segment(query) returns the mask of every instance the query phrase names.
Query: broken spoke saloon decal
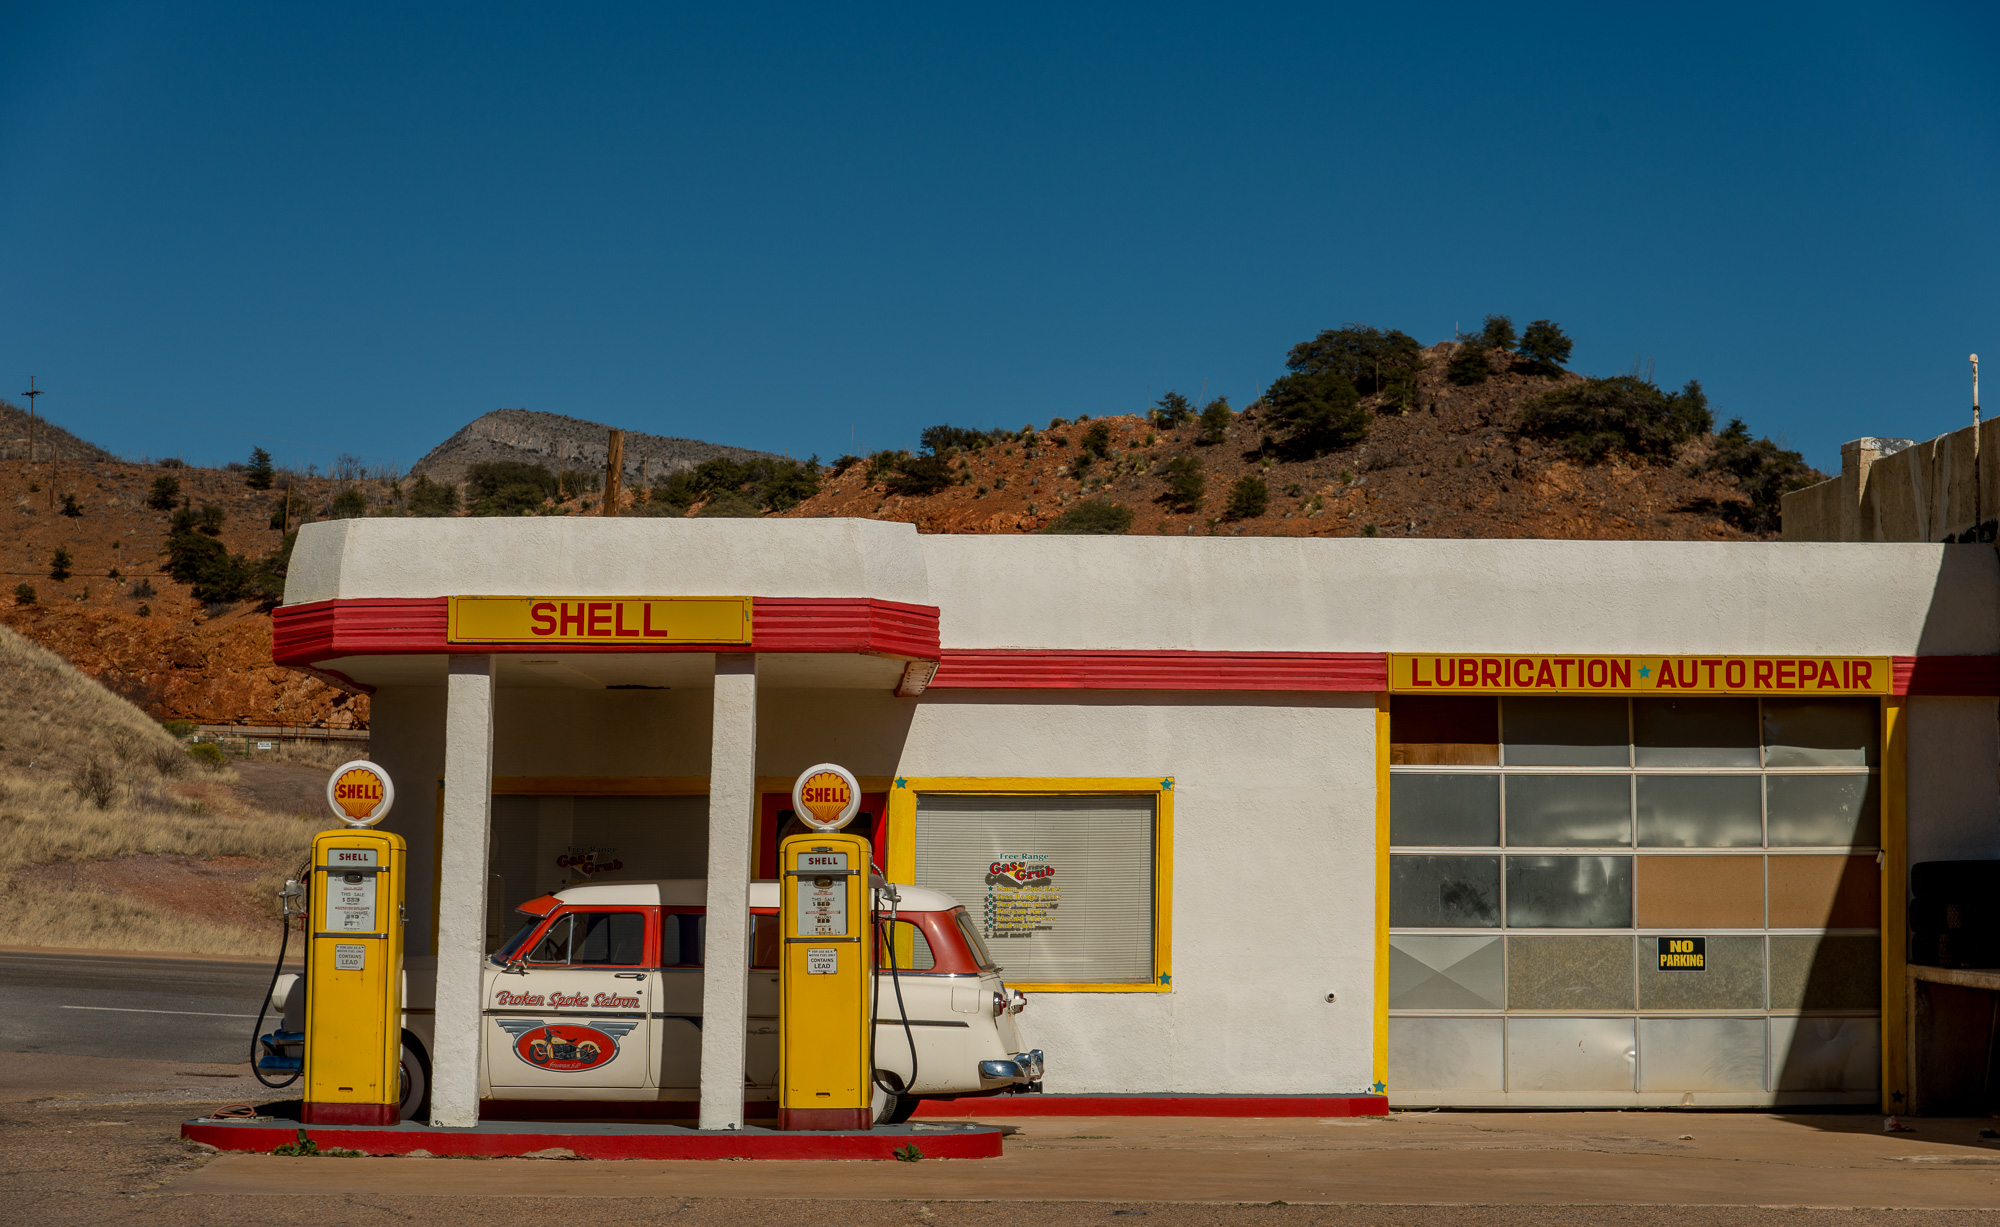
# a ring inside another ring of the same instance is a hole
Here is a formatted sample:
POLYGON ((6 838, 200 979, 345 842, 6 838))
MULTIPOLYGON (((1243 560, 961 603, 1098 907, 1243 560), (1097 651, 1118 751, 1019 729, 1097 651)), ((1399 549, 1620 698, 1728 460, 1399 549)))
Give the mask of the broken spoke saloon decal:
POLYGON ((1542 693, 1628 695, 1759 695, 1872 696, 1892 693, 1892 666, 1888 657, 1802 656, 1691 656, 1456 654, 1390 654, 1390 692, 1401 694, 1475 693, 1542 693))
POLYGON ((448 603, 448 639, 450 643, 519 645, 648 644, 750 644, 752 637, 752 603, 750 597, 600 597, 454 596, 448 603))
POLYGON ((616 1057, 621 1039, 639 1025, 638 1020, 592 1020, 586 1024, 552 1024, 530 1019, 501 1019, 497 1024, 514 1038, 513 1051, 521 1060, 534 1067, 553 1072, 581 1072, 607 1064, 616 1057))

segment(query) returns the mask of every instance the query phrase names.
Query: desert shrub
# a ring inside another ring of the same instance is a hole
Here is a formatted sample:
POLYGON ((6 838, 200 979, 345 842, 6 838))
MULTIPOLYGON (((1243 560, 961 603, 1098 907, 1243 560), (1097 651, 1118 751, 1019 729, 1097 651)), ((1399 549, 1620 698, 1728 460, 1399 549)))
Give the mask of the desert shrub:
POLYGON ((136 613, 138 617, 149 617, 151 613, 150 606, 143 603, 138 606, 136 613))
POLYGON ((1121 535, 1129 532, 1134 518, 1132 510, 1106 499, 1092 499, 1081 501, 1069 508, 1043 529, 1044 533, 1083 535, 1121 535))
POLYGON ((24 582, 16 585, 14 593, 17 604, 24 605, 31 605, 35 603, 37 598, 36 590, 33 585, 24 582))
POLYGON ((1634 376, 1617 376, 1554 388, 1524 405, 1518 427, 1522 434, 1551 440, 1581 463, 1595 463, 1616 450, 1657 463, 1668 462, 1681 444, 1712 429, 1713 420, 1698 381, 1690 381, 1680 393, 1666 393, 1653 384, 1634 376))
POLYGON ((1160 501, 1175 511, 1192 512, 1200 509, 1205 491, 1206 479, 1201 459, 1189 456, 1179 456, 1168 461, 1160 470, 1166 489, 1160 501))
POLYGON ((178 720, 166 720, 160 722, 163 730, 170 736, 177 739, 181 739, 191 736, 196 732, 198 726, 194 721, 178 720))
POLYGON ((178 478, 171 475, 162 474, 154 479, 145 505, 155 510, 170 511, 176 506, 180 496, 181 484, 178 478))
POLYGON ((1573 344, 1560 327, 1552 321, 1544 319, 1531 322, 1524 331, 1518 350, 1516 369, 1526 373, 1552 377, 1561 373, 1571 354, 1573 344))
POLYGON ((254 490, 267 490, 271 488, 275 476, 275 472, 270 453, 261 447, 257 447, 252 450, 249 464, 244 468, 246 486, 254 490))
POLYGON ((152 766, 158 774, 171 778, 178 777, 185 774, 189 767, 190 761, 185 751, 178 747, 162 747, 153 747, 150 757, 152 766))
POLYGON ((1358 392, 1346 376, 1334 371, 1294 372, 1278 378, 1265 392, 1266 420, 1280 435, 1277 445, 1290 457, 1303 460, 1358 443, 1367 435, 1370 415, 1358 405, 1358 392))
POLYGON ((542 465, 518 461, 477 462, 467 468, 466 497, 469 511, 476 516, 514 516, 536 514, 547 500, 557 493, 558 485, 556 475, 542 465))
POLYGON ((289 526, 301 523, 310 511, 310 505, 304 495, 289 490, 273 502, 268 524, 270 528, 283 530, 289 526), (289 516, 287 513, 289 503, 289 516))
POLYGON ((906 454, 899 457, 886 480, 887 491, 892 495, 919 496, 934 494, 954 485, 958 479, 946 458, 934 455, 910 456, 906 454))
POLYGON ((1488 349, 1505 352, 1514 350, 1518 339, 1510 316, 1491 314, 1484 317, 1483 325, 1479 338, 1479 344, 1488 349))
POLYGON ((167 573, 177 581, 190 585, 194 599, 207 603, 231 602, 247 595, 251 579, 248 567, 242 558, 231 554, 219 540, 188 531, 171 534, 167 543, 167 573))
POLYGON ((64 494, 59 513, 72 519, 81 517, 84 513, 74 494, 64 494))
POLYGON ((1696 471, 1729 476, 1747 501, 1723 503, 1719 510, 1724 519, 1746 532, 1769 534, 1781 530, 1781 498, 1787 493, 1824 480, 1826 476, 1805 463, 1800 452, 1782 448, 1768 438, 1753 438, 1741 419, 1734 419, 1716 436, 1714 450, 1696 471))
POLYGON ((151 599, 156 595, 156 591, 149 579, 142 578, 131 586, 129 594, 132 598, 147 600, 151 599))
POLYGON ((1302 374, 1339 374, 1363 397, 1386 393, 1391 404, 1404 409, 1413 401, 1416 377, 1422 366, 1422 352, 1417 340, 1404 333, 1351 323, 1337 329, 1323 330, 1315 339, 1294 345, 1287 355, 1287 370, 1302 374))
POLYGON ((1078 443, 1079 455, 1086 460, 1102 459, 1107 456, 1111 440, 1111 434, 1108 425, 1102 422, 1098 422, 1091 425, 1085 430, 1078 443))
POLYGON ((1447 363, 1446 376, 1449 382, 1458 386, 1475 386, 1485 382, 1492 374, 1488 348, 1476 339, 1460 342, 1447 363))
POLYGON ((721 505, 715 510, 703 509, 702 515, 755 515, 762 511, 787 511, 818 492, 822 481, 817 457, 802 462, 783 459, 740 461, 718 456, 688 469, 677 470, 655 485, 640 514, 655 516, 680 516, 705 499, 721 505), (723 494, 740 497, 722 501, 723 494))
POLYGON ((702 518, 743 518, 756 517, 762 514, 762 508, 748 495, 740 492, 726 490, 715 493, 702 507, 696 515, 702 518))
POLYGON ((366 499, 359 487, 349 487, 338 494, 332 501, 329 507, 329 518, 335 520, 353 518, 362 518, 366 513, 366 499))
POLYGON ((1210 402, 1201 412, 1199 419, 1199 433, 1195 442, 1202 445, 1217 445, 1225 441, 1228 429, 1235 416, 1226 397, 1218 397, 1210 402))
POLYGON ((1191 402, 1177 391, 1168 390, 1149 411, 1148 418, 1151 423, 1164 429, 1171 430, 1191 420, 1197 415, 1191 402))
POLYGON ((60 582, 70 577, 72 573, 73 557, 66 548, 59 547, 52 553, 50 572, 50 579, 60 582))
POLYGON ((458 494, 455 486, 431 481, 427 475, 418 475, 409 489, 407 503, 408 510, 412 516, 437 517, 454 515, 458 509, 458 494))
POLYGON ((168 457, 162 459, 157 462, 159 467, 177 469, 186 467, 184 461, 178 457, 168 457))
POLYGON ((170 522, 170 534, 197 533, 213 538, 218 537, 226 521, 226 512, 219 504, 205 502, 200 508, 184 507, 174 512, 170 522))
POLYGON ((1009 437, 1009 432, 1002 430, 990 431, 946 425, 936 425, 924 429, 919 436, 919 442, 926 452, 941 455, 953 450, 978 450, 1009 437))
POLYGON ((202 742, 187 747, 186 755, 198 766, 212 772, 219 772, 227 768, 227 758, 221 748, 212 743, 202 742))
POLYGON ((108 809, 117 796, 117 778, 115 772, 97 757, 93 756, 75 768, 71 775, 70 790, 81 799, 88 801, 100 810, 108 809))
POLYGON ((1256 518, 1266 513, 1269 505, 1269 491, 1267 483, 1255 474, 1242 477, 1232 486, 1225 504, 1223 519, 1231 521, 1256 518))
POLYGON ((862 458, 851 454, 844 454, 831 463, 829 470, 830 474, 835 475, 842 473, 848 468, 861 462, 862 458))

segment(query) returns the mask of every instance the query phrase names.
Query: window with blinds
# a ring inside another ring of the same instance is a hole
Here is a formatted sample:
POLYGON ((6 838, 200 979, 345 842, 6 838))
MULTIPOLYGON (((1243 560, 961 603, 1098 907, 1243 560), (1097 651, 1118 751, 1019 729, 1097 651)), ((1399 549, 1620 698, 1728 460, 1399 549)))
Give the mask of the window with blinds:
POLYGON ((919 795, 916 806, 915 873, 920 884, 944 891, 965 905, 978 931, 1010 981, 1075 985, 1154 982, 1156 801, 1151 796, 1050 794, 1006 795, 919 795))

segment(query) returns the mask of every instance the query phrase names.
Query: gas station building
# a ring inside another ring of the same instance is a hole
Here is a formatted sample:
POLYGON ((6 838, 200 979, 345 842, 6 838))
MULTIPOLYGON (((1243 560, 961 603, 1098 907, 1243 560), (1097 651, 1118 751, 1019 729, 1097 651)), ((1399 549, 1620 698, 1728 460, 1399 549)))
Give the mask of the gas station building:
POLYGON ((481 962, 511 928, 514 905, 564 885, 629 878, 708 879, 701 1126, 742 1123, 748 882, 771 876, 793 778, 813 763, 838 762, 861 779, 863 833, 893 880, 943 890, 965 905, 1028 1007, 1020 1022, 1046 1057, 1050 1093, 1325 1094, 1383 1089, 1398 1106, 1887 1105, 1904 1085, 1907 867, 1917 861, 2000 857, 2000 564, 1992 547, 1965 545, 920 535, 909 525, 856 520, 450 519, 334 520, 302 529, 275 624, 275 659, 372 696, 372 757, 395 781, 399 802, 384 826, 409 842, 407 951, 438 958, 432 1120, 452 1126, 476 1121, 481 962))

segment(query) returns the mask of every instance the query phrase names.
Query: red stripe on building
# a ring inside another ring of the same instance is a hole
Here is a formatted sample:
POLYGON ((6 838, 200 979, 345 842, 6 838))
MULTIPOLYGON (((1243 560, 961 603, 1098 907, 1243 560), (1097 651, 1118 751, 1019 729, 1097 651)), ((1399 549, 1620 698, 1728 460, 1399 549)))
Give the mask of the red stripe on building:
POLYGON ((338 599, 281 607, 273 611, 273 661, 280 665, 303 669, 344 656, 375 655, 582 652, 739 651, 799 653, 831 652, 936 659, 939 649, 937 608, 868 598, 753 598, 753 640, 748 646, 737 644, 523 645, 453 644, 448 641, 448 597, 411 599, 381 598, 338 599))
POLYGON ((1384 692, 1389 685, 1386 653, 1238 652, 1216 651, 945 649, 929 689, 1093 689, 1384 692))
POLYGON ((1893 693, 1901 695, 1990 697, 2000 695, 2000 656, 1901 656, 1893 658, 1893 693))

